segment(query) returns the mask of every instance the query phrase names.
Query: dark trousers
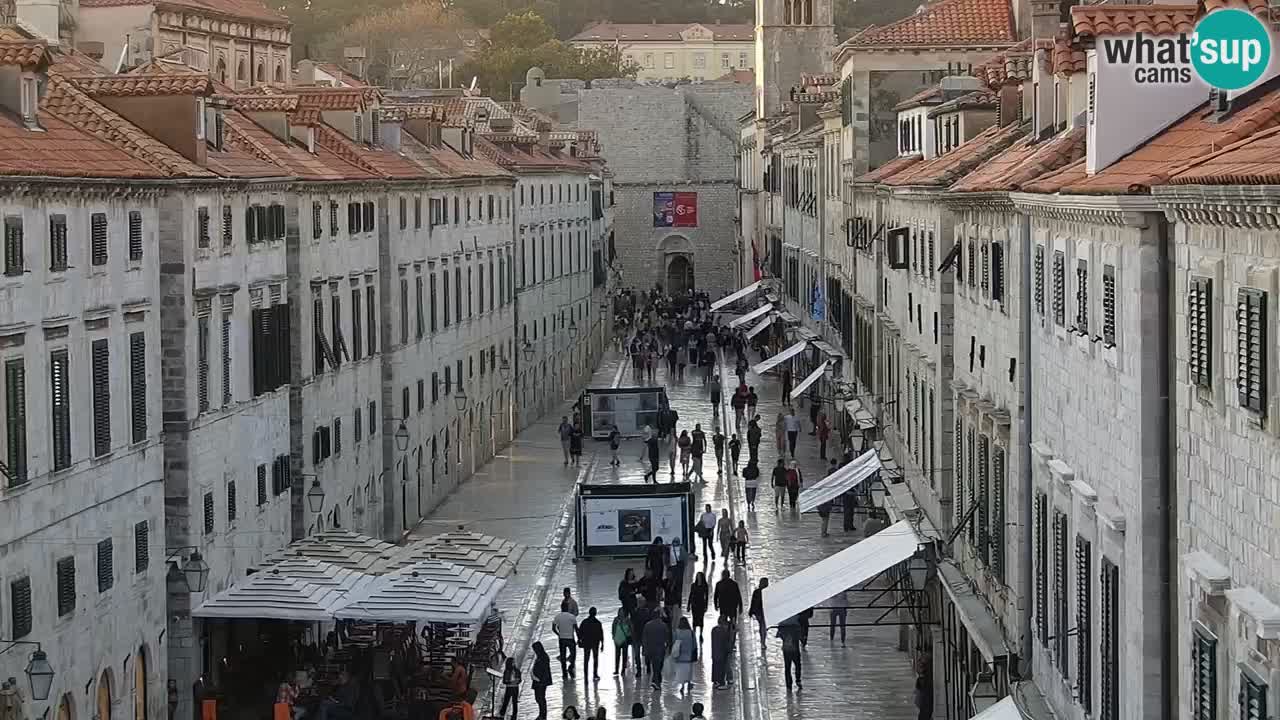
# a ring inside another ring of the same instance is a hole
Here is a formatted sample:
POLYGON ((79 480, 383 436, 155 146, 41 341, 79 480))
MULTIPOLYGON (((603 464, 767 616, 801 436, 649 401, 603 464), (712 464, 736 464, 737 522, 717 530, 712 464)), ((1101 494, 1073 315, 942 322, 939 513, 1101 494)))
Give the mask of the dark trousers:
POLYGON ((562 672, 568 672, 574 669, 576 662, 576 646, 574 640, 570 639, 559 639, 559 660, 562 667, 562 672))
POLYGON ((511 707, 513 720, 517 717, 518 709, 519 687, 507 687, 505 690, 499 713, 499 718, 504 717, 509 703, 511 707))
POLYGON ((625 672, 628 665, 630 650, 630 643, 623 643, 625 644, 615 646, 615 667, 620 672, 625 672))
POLYGON ((736 476, 738 472, 738 468, 739 462, 740 451, 736 451, 731 453, 731 474, 736 476))
POLYGON ((785 681, 788 692, 792 689, 793 679, 793 665, 794 667, 794 677, 796 685, 802 685, 802 662, 800 653, 798 652, 783 652, 785 667, 785 681))
POLYGON ((790 454, 793 458, 795 455, 795 451, 798 435, 798 431, 789 431, 786 433, 787 437, 787 441, 790 454))
POLYGON ((756 498, 758 488, 746 488, 745 490, 746 500, 749 505, 754 505, 756 498))
POLYGON ((758 462, 758 442, 754 443, 749 443, 749 461, 758 462))
POLYGON ((662 675, 665 658, 665 654, 658 654, 657 656, 646 656, 646 663, 649 667, 652 678, 652 682, 657 685, 661 685, 662 679, 662 675))
POLYGON ((826 453, 827 443, 827 438, 820 438, 819 441, 820 455, 820 459, 825 460, 827 459, 826 453))
POLYGON ((830 639, 833 643, 838 625, 842 643, 843 644, 846 640, 847 609, 833 609, 831 612, 829 635, 830 639))
POLYGON ((583 656, 584 658, 584 679, 590 677, 598 678, 599 664, 599 648, 584 648, 583 656), (594 662, 594 672, 592 671, 594 662))
POLYGON ((843 530, 847 532, 855 530, 854 521, 854 513, 855 505, 854 496, 850 493, 846 493, 842 498, 843 530))
POLYGON ((701 535, 701 545, 704 557, 709 560, 715 558, 714 547, 714 537, 712 531, 708 531, 701 535))
POLYGON ((644 480, 647 480, 651 475, 654 479, 655 483, 659 467, 659 458, 655 456, 649 456, 650 469, 644 474, 644 480))
POLYGON ((787 486, 787 492, 790 508, 795 509, 798 505, 798 496, 801 489, 797 486, 787 486))
POLYGON ((538 716, 539 720, 546 720, 547 714, 546 686, 535 683, 533 686, 535 698, 539 711, 538 716))
POLYGON ((747 544, 735 541, 733 545, 735 559, 739 563, 745 563, 747 544))

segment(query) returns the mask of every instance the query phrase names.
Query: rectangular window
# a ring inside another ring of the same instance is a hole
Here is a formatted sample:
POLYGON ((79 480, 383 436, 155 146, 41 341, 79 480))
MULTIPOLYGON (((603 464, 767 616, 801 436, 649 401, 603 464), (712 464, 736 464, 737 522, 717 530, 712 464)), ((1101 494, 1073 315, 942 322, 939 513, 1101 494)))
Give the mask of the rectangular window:
POLYGON ((71 442, 69 384, 69 357, 66 349, 54 350, 50 355, 51 421, 51 432, 53 459, 53 468, 56 471, 65 469, 71 466, 71 442))
POLYGON ((421 196, 415 196, 414 201, 413 213, 414 219, 414 229, 422 229, 422 200, 421 196))
POLYGON ((129 339, 130 355, 129 359, 130 379, 130 410, 131 442, 136 443, 145 441, 147 432, 146 344, 144 332, 130 333, 129 339))
MULTIPOLYGON (((331 339, 334 358, 339 364, 343 361, 350 360, 350 356, 342 329, 341 319, 341 298, 336 283, 330 285, 331 327, 331 339)), ((359 314, 359 305, 351 307, 352 315, 359 314)))
POLYGON ((140 573, 146 570, 149 566, 149 526, 147 521, 142 521, 135 524, 135 573, 140 573))
POLYGON ((462 291, 463 287, 462 282, 461 269, 460 265, 455 264, 454 271, 454 306, 455 314, 454 319, 456 323, 461 323, 463 317, 462 312, 463 305, 462 298, 462 291))
POLYGON ((984 564, 989 564, 991 543, 990 528, 990 491, 989 464, 990 441, 988 435, 979 435, 976 460, 977 488, 977 515, 975 519, 977 523, 977 552, 978 556, 984 564))
POLYGON ((1261 415, 1265 415, 1267 404, 1267 390, 1266 375, 1268 371, 1267 292, 1252 288, 1241 288, 1238 294, 1236 317, 1237 331, 1237 356, 1238 368, 1236 384, 1239 405, 1261 415))
POLYGON ((954 499, 955 527, 960 527, 965 521, 966 515, 964 475, 965 463, 962 438, 964 437, 963 422, 958 413, 955 420, 954 447, 954 499))
POLYGON ((332 445, 333 455, 337 456, 341 454, 342 442, 342 427, 341 418, 335 418, 332 424, 332 445))
MULTIPOLYGON (((257 506, 261 507, 267 504, 269 498, 267 484, 267 472, 265 464, 259 464, 256 468, 256 482, 257 506)), ((273 466, 274 472, 277 466, 273 466)))
POLYGON ((128 214, 128 250, 129 260, 134 262, 141 261, 143 254, 143 235, 142 214, 138 211, 130 211, 128 214))
POLYGON ((209 208, 203 206, 197 208, 197 249, 208 249, 211 245, 210 223, 209 208))
POLYGON ((237 502, 236 485, 234 480, 227 482, 226 486, 227 504, 227 514, 229 522, 234 522, 237 517, 237 502))
POLYGON ((224 248, 229 247, 233 244, 233 208, 229 205, 222 206, 222 245, 224 248))
POLYGON ((424 337, 425 333, 424 304, 424 283, 422 275, 420 273, 415 276, 415 334, 417 339, 420 340, 424 337))
POLYGON ((408 339, 409 325, 409 299, 408 282, 407 278, 402 277, 399 284, 400 296, 400 342, 402 345, 407 343, 408 339))
POLYGON ((1104 265, 1102 277, 1102 300, 1103 318, 1102 337, 1105 344, 1109 347, 1114 347, 1116 343, 1116 288, 1115 267, 1111 265, 1104 265))
POLYGON ((1088 268, 1087 260, 1078 260, 1077 270, 1076 321, 1075 330, 1081 334, 1087 335, 1089 328, 1088 268))
POLYGON ((406 230, 408 226, 408 211, 407 198, 401 196, 398 200, 398 210, 399 230, 406 230))
POLYGON ((91 370, 92 392, 93 424, 94 456, 100 456, 109 453, 111 449, 111 433, 109 352, 108 339, 98 339, 91 342, 91 370))
POLYGON ((1033 269, 1033 296, 1032 300, 1034 305, 1036 314, 1040 316, 1044 316, 1044 247, 1040 245, 1036 245, 1034 250, 1033 269))
POLYGON ((339 204, 335 201, 329 201, 329 233, 330 237, 334 237, 338 234, 339 228, 339 204))
POLYGON ((990 530, 991 535, 990 568, 993 575, 1002 586, 1005 582, 1005 500, 1006 474, 1005 449, 997 445, 992 447, 990 468, 991 486, 991 507, 990 530))
POLYGON ((206 492, 203 497, 203 530, 205 535, 212 535, 215 528, 215 515, 214 496, 212 492, 206 492))
POLYGON ((1104 556, 1101 560, 1100 587, 1100 697, 1099 720, 1120 720, 1119 662, 1120 657, 1119 604, 1120 591, 1119 584, 1119 568, 1104 556))
POLYGON ((373 201, 365 201, 362 206, 363 216, 362 229, 366 232, 371 232, 375 230, 375 207, 373 201))
POLYGON ((323 205, 318 201, 313 201, 312 206, 312 230, 313 240, 319 240, 323 234, 323 227, 322 223, 323 217, 323 205))
POLYGON ((374 286, 370 285, 366 287, 366 327, 368 352, 371 357, 376 351, 376 333, 377 329, 376 320, 376 304, 374 286))
POLYGON ((113 587, 114 581, 113 552, 112 540, 108 538, 99 542, 96 549, 97 583, 99 593, 105 592, 113 587))
POLYGON ((5 423, 6 451, 5 460, 10 477, 9 487, 16 487, 25 484, 27 480, 27 438, 25 384, 25 365, 21 358, 7 361, 4 366, 5 374, 5 423))
POLYGON ((405 385, 402 389, 402 408, 401 417, 406 418, 410 417, 410 389, 405 385))
POLYGON ((209 388, 209 342, 210 338, 209 315, 201 314, 197 320, 197 346, 196 350, 198 385, 197 392, 198 412, 206 412, 210 409, 209 388))
POLYGON ((429 272, 429 324, 431 333, 434 334, 438 331, 437 308, 437 276, 433 267, 429 272))
POLYGON ((24 271, 24 235, 22 218, 18 216, 6 216, 3 221, 4 231, 4 275, 9 276, 21 276, 24 271))
POLYGON ((1188 361, 1189 379, 1196 387, 1209 388, 1212 384, 1212 372, 1213 368, 1212 355, 1213 315, 1211 309, 1213 305, 1212 280, 1208 277, 1191 276, 1188 293, 1188 361))
POLYGON ((1049 627, 1048 590, 1049 557, 1048 552, 1048 502, 1046 493, 1036 491, 1035 496, 1034 537, 1033 548, 1035 560, 1034 584, 1036 629, 1043 647, 1047 648, 1050 635, 1049 627))
POLYGON ((67 556, 56 561, 56 581, 58 616, 64 617, 73 613, 76 608, 77 595, 75 561, 74 556, 67 556))
POLYGON ((1054 510, 1054 558, 1055 562, 1054 575, 1054 653, 1055 665, 1065 678, 1067 674, 1069 640, 1068 599, 1068 524, 1066 515, 1060 511, 1054 510))
POLYGON ((1247 670, 1242 670, 1241 675, 1239 700, 1240 720, 1269 720, 1267 699, 1268 691, 1267 684, 1247 670))
POLYGON ((1091 713, 1093 692, 1092 677, 1092 657, 1093 645, 1091 641, 1092 605, 1091 583, 1092 577, 1092 559, 1091 542, 1081 536, 1077 536, 1076 543, 1076 656, 1077 663, 1076 673, 1077 699, 1086 714, 1091 713))
POLYGON ((92 213, 90 227, 91 266, 103 266, 107 264, 108 254, 108 242, 107 219, 105 213, 92 213))
POLYGON ((1062 251, 1054 251, 1052 274, 1053 272, 1052 282, 1054 322, 1059 326, 1065 326, 1065 257, 1062 251))
POLYGON ((1216 720, 1217 698, 1217 638, 1198 626, 1193 629, 1191 653, 1192 661, 1192 700, 1191 704, 1192 720, 1216 720))
POLYGON ((417 394, 417 411, 420 413, 425 409, 426 401, 425 380, 419 379, 416 384, 417 394))
POLYGON ((440 381, 438 372, 432 372, 431 377, 431 403, 434 404, 438 402, 440 394, 440 381))
POLYGON ((10 603, 12 639, 17 640, 26 637, 31 633, 33 626, 33 610, 31 592, 31 586, 29 577, 21 577, 10 582, 10 603))
POLYGON ((485 302, 486 296, 485 270, 483 264, 477 268, 478 284, 478 313, 484 315, 486 306, 485 302))
POLYGON ((989 247, 989 251, 991 262, 991 300, 998 302, 1004 302, 1005 274, 1003 251, 1003 244, 994 241, 989 247))
POLYGON ((49 240, 50 270, 59 272, 64 271, 68 268, 68 256, 66 216, 61 214, 49 215, 49 240))
POLYGON ((363 427, 362 416, 360 407, 357 406, 354 411, 353 416, 353 442, 358 443, 361 441, 363 434, 363 427))

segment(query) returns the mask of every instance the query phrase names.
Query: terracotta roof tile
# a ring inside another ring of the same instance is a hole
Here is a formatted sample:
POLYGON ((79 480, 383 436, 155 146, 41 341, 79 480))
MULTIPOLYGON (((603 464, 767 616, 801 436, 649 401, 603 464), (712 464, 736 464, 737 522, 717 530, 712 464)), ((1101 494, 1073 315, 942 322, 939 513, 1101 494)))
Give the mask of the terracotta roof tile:
POLYGON ((1009 80, 1007 59, 1012 55, 1025 52, 1031 52, 1033 47, 1033 40, 1025 39, 1009 47, 973 69, 973 76, 984 82, 988 87, 995 88, 1004 84, 1009 80))
POLYGON ((362 88, 369 87, 368 84, 345 70, 335 63, 329 62, 316 62, 315 67, 335 78, 346 86, 362 88))
POLYGON ((1205 103, 1134 151, 1092 176, 1085 176, 1082 163, 1077 173, 1073 166, 1045 177, 1027 188, 1037 192, 1059 192, 1079 194, 1145 193, 1155 184, 1162 184, 1183 168, 1221 149, 1239 143, 1256 133, 1280 126, 1280 89, 1274 89, 1261 95, 1221 122, 1215 122, 1205 103))
POLYGON ((1007 45, 1016 41, 1013 14, 1009 0, 938 0, 909 17, 881 27, 871 28, 852 37, 844 43, 844 47, 878 47, 927 46, 953 47, 1007 45))
POLYGON ((916 165, 922 159, 920 155, 903 156, 892 159, 879 167, 855 179, 853 183, 879 183, 916 165))
POLYGON ((39 120, 44 132, 28 131, 8 113, 0 113, 0 174, 16 176, 39 176, 89 178, 162 178, 168 176, 168 172, 158 168, 106 141, 80 129, 50 112, 40 112, 39 120))
POLYGON ((292 112, 298 109, 298 97, 294 95, 268 96, 254 95, 225 95, 220 97, 238 110, 245 112, 292 112))
POLYGON ((699 25, 712 33, 715 40, 749 42, 755 40, 755 29, 753 24, 626 24, 602 22, 590 26, 571 38, 569 42, 596 42, 617 40, 621 42, 668 42, 681 40, 681 32, 695 25, 699 25))
POLYGON ((321 111, 313 108, 300 109, 288 114, 288 121, 291 125, 308 126, 317 126, 322 124, 322 118, 321 111))
POLYGON ((490 160, 478 156, 464 157, 446 147, 432 147, 423 143, 410 133, 406 132, 401 134, 401 149, 405 156, 424 169, 424 175, 428 177, 463 178, 483 178, 508 177, 509 173, 490 160))
POLYGON ((1076 5, 1071 8, 1071 17, 1074 34, 1078 37, 1094 37, 1104 35, 1127 35, 1139 32, 1150 35, 1166 35, 1193 32, 1198 16, 1197 5, 1158 5, 1097 4, 1093 5, 1076 5))
POLYGON ((157 96, 180 95, 207 95, 213 89, 208 77, 200 74, 177 73, 179 74, 122 75, 75 77, 68 78, 80 89, 92 96, 157 96))
POLYGON ((48 72, 71 76, 108 75, 108 71, 97 61, 85 54, 77 51, 61 51, 50 53, 51 64, 48 72))
POLYGON ((1028 192, 1051 194, 1058 192, 1063 188, 1089 178, 1085 171, 1086 160, 1082 158, 1075 162, 1067 165, 1060 169, 1041 176, 1023 185, 1022 190, 1028 192))
POLYGON ((1054 73, 1060 75, 1067 75, 1084 72, 1087 68, 1087 59, 1084 51, 1074 47, 1069 39, 1062 37, 1057 37, 1054 42, 1052 53, 1052 68, 1054 73))
POLYGON ((1025 128, 1015 123, 1004 127, 994 125, 952 151, 936 158, 921 163, 906 171, 883 180, 884 184, 895 186, 925 186, 944 187, 950 185, 992 157, 1006 149, 1025 133, 1025 128))
POLYGON ((354 111, 363 109, 366 103, 365 90, 361 88, 342 88, 299 86, 290 89, 285 93, 296 93, 299 107, 304 108, 324 110, 349 110, 354 111))
POLYGON ((421 178, 425 176, 423 169, 411 161, 394 153, 353 142, 340 132, 327 125, 321 125, 316 128, 316 146, 325 148, 347 162, 375 176, 396 179, 406 179, 421 178))
POLYGON ((998 101, 997 96, 989 90, 978 90, 960 96, 932 108, 927 114, 929 118, 966 109, 991 109, 997 107, 998 101))
POLYGON ((83 130, 111 143, 133 156, 146 158, 147 162, 172 176, 197 177, 210 177, 212 173, 194 164, 164 144, 148 135, 115 113, 99 104, 62 76, 55 74, 49 76, 49 81, 42 105, 51 113, 83 130))
POLYGON ((50 61, 47 45, 43 40, 33 38, 16 28, 8 26, 0 26, 0 65, 33 68, 46 65, 50 61))
POLYGON ((289 174, 303 179, 321 181, 357 180, 373 179, 375 175, 342 159, 318 142, 314 154, 295 142, 284 142, 260 125, 239 115, 229 116, 227 128, 231 131, 232 142, 249 150, 259 157, 270 158, 271 162, 285 169, 289 174))
POLYGON ((943 92, 940 86, 934 85, 919 92, 894 106, 893 110, 899 112, 924 105, 936 104, 942 101, 943 92))
POLYGON ((1194 184, 1201 185, 1247 185, 1280 184, 1280 127, 1273 127, 1191 163, 1172 176, 1168 183, 1176 185, 1194 184))
POLYGON ((162 7, 171 7, 223 17, 250 20, 276 25, 290 25, 289 19, 283 14, 269 7, 259 0, 80 0, 79 5, 83 7, 112 7, 154 5, 162 7))
POLYGON ((952 186, 951 190, 957 192, 982 192, 1015 191, 1022 189, 1024 184, 1076 161, 1085 155, 1085 128, 1073 128, 1044 141, 1035 142, 1032 137, 1027 136, 993 158, 952 186))

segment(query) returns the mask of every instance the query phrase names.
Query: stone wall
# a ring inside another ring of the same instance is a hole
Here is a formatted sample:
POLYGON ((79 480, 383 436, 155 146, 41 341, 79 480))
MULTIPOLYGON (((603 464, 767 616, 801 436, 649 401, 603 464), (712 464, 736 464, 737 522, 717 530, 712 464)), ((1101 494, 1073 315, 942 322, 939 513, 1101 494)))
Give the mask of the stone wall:
POLYGON ((579 92, 579 126, 596 130, 614 177, 617 204, 615 208, 616 263, 625 285, 642 288, 665 282, 668 259, 685 255, 693 262, 695 286, 713 293, 737 287, 736 216, 738 209, 736 162, 739 130, 737 120, 751 108, 751 87, 726 83, 710 83, 669 88, 617 82, 579 92), (698 192, 698 228, 653 228, 653 193, 667 191, 698 192))

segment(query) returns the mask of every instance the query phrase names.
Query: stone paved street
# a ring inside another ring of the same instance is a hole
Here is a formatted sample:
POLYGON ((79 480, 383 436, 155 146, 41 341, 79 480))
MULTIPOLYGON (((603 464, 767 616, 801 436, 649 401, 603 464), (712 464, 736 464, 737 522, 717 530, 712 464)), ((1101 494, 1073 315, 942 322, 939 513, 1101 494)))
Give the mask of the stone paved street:
MULTIPOLYGON (((896 627, 850 628, 846 647, 828 642, 826 628, 814 627, 804 658, 805 689, 788 697, 783 683, 780 644, 771 632, 763 653, 753 623, 744 623, 733 668, 735 683, 729 690, 711 690, 709 657, 703 653, 691 698, 677 698, 668 679, 662 692, 655 692, 633 675, 614 677, 612 640, 607 638, 598 683, 587 681, 580 663, 578 677, 566 685, 561 682, 550 621, 557 611, 561 588, 571 587, 585 617, 588 607, 596 606, 606 631, 618 608, 616 585, 626 567, 642 568, 642 561, 574 561, 568 504, 576 481, 639 483, 643 473, 638 439, 624 444, 621 468, 609 468, 607 445, 587 441, 581 468, 564 468, 555 430, 562 411, 546 417, 520 434, 514 444, 457 490, 413 535, 424 536, 460 525, 523 542, 530 548, 500 601, 507 618, 507 652, 522 660, 526 678, 520 716, 532 717, 536 707, 529 686, 529 642, 540 639, 552 654, 555 683, 548 691, 549 717, 558 718, 567 704, 583 712, 604 705, 612 717, 628 717, 632 702, 644 702, 652 717, 667 718, 701 700, 710 718, 830 718, 909 720, 915 717, 911 702, 912 677, 907 655, 897 651, 896 627)), ((776 380, 747 376, 759 394, 764 437, 760 449, 762 487, 758 512, 746 513, 740 478, 716 477, 712 452, 706 457, 706 485, 698 488, 698 509, 706 502, 746 519, 751 536, 747 567, 734 568, 746 602, 758 577, 781 578, 843 548, 862 535, 839 533, 839 515, 833 516, 831 537, 820 538, 817 515, 775 514, 767 474, 778 457, 771 427, 782 404, 776 380)), ((671 402, 680 414, 680 430, 701 423, 710 436, 713 412, 702 381, 687 376, 684 383, 667 386, 671 402)), ((824 468, 813 437, 803 433, 796 454, 809 483, 821 477, 824 468)), ((635 384, 629 368, 612 355, 594 375, 593 386, 635 384)), ((725 564, 721 558, 710 564, 701 556, 690 571, 707 571, 712 585, 725 564)), ((828 622, 821 609, 812 621, 816 626, 828 622)), ((664 458, 662 480, 671 479, 664 458)), ((658 383, 666 383, 665 370, 659 370, 658 383)))

